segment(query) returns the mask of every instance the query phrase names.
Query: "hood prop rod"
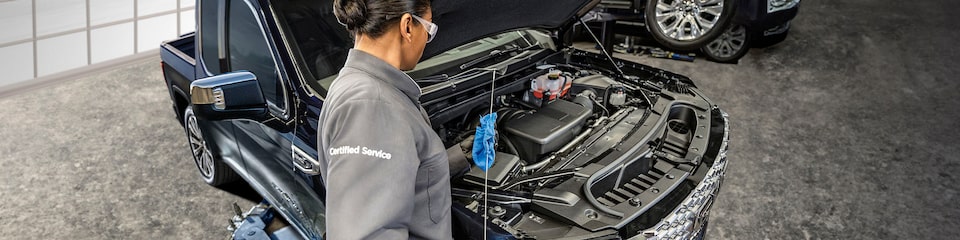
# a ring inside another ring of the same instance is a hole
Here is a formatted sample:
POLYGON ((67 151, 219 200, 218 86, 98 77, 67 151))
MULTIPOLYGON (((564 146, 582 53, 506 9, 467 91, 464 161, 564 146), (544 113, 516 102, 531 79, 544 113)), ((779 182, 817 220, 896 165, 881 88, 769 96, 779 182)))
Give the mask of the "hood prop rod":
POLYGON ((581 25, 590 35, 598 45, 599 47, 600 45, 601 50, 610 61, 613 66, 621 76, 622 77, 626 77, 626 76, 615 60, 614 60, 610 54, 605 48, 601 41, 599 39, 592 31, 587 25, 583 18, 579 18, 579 21, 581 25))

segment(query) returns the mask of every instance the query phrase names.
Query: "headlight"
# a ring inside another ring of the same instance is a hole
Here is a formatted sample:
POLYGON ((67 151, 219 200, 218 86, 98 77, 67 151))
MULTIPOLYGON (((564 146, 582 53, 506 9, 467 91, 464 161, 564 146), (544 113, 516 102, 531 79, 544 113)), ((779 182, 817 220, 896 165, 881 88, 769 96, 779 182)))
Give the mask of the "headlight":
POLYGON ((792 8, 799 4, 800 0, 768 0, 767 3, 767 12, 770 13, 783 10, 792 8))
POLYGON ((645 239, 649 240, 670 239, 687 239, 698 235, 700 231, 704 231, 703 224, 708 218, 708 213, 722 182, 727 161, 727 148, 729 140, 729 130, 728 115, 721 111, 724 121, 724 132, 721 145, 716 160, 703 179, 681 204, 676 207, 673 211, 659 223, 653 227, 644 231, 639 235, 630 239, 645 239))

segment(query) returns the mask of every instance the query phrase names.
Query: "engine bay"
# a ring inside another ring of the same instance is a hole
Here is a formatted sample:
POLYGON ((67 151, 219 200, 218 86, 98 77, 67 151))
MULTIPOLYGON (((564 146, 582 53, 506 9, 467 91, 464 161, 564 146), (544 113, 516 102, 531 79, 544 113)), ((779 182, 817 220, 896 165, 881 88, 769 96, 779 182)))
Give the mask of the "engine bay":
POLYGON ((543 61, 527 64, 522 68, 497 70, 471 69, 445 79, 444 83, 425 87, 422 101, 438 134, 447 146, 471 142, 481 116, 493 110, 498 114, 495 164, 485 173, 476 166, 452 178, 454 229, 465 238, 477 235, 486 220, 488 232, 504 238, 556 238, 617 233, 629 235, 650 227, 677 205, 696 185, 704 171, 716 156, 716 135, 723 132, 716 123, 720 114, 707 100, 699 95, 692 84, 667 73, 644 72, 640 65, 626 70, 647 78, 624 77, 609 70, 595 67, 602 57, 577 51, 554 53, 543 61), (483 207, 483 197, 487 198, 489 206, 483 207), (590 65, 574 63, 593 61, 590 65), (490 191, 484 197, 484 187, 490 191))

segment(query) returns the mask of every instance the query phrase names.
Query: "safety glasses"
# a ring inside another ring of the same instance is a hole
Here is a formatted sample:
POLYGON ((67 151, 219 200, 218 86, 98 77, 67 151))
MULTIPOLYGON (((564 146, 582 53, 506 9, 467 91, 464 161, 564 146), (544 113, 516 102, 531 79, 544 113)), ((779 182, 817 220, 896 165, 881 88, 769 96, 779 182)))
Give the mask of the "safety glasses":
POLYGON ((431 42, 434 38, 435 37, 438 30, 438 26, 437 25, 422 18, 416 15, 411 14, 411 16, 420 22, 426 29, 428 33, 428 36, 427 43, 431 42))

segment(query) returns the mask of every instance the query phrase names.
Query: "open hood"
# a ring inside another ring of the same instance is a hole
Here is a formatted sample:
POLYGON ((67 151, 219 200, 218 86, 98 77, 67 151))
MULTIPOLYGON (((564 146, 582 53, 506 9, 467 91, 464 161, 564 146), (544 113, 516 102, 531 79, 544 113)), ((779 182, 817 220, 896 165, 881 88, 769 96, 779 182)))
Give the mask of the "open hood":
POLYGON ((468 42, 494 34, 513 29, 529 27, 551 29, 563 27, 577 20, 598 4, 601 0, 485 0, 481 1, 471 0, 434 0, 432 4, 433 22, 439 26, 439 31, 434 40, 426 45, 422 59, 426 59, 468 42))

